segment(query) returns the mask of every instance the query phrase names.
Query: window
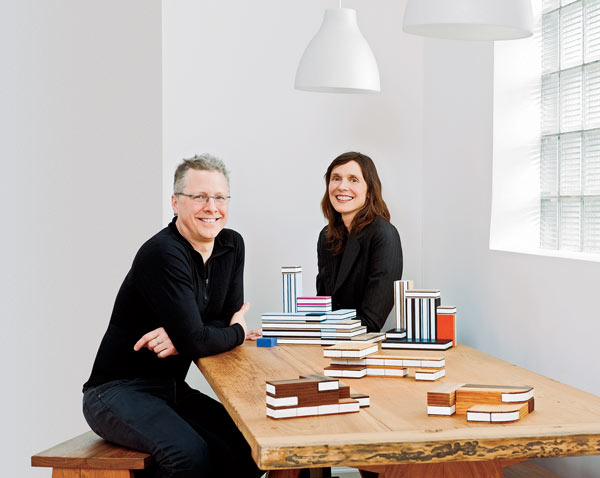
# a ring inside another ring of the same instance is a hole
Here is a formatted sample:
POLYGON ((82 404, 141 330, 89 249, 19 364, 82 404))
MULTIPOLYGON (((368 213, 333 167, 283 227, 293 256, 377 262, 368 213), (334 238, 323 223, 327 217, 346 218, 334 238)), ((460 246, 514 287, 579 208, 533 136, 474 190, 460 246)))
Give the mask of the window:
POLYGON ((540 109, 541 115, 540 174, 540 248, 547 249, 600 253, 600 0, 542 0, 541 48, 541 88, 540 109))

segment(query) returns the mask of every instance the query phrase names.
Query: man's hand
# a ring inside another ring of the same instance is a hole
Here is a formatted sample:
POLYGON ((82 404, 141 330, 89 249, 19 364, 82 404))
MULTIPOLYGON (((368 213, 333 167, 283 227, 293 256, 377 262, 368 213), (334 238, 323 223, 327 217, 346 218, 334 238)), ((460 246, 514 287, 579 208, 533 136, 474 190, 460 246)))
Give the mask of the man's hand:
POLYGON ((247 327, 245 319, 245 314, 249 311, 250 307, 250 302, 244 302, 241 308, 237 312, 233 314, 229 325, 232 326, 237 323, 241 325, 243 329, 245 336, 247 333, 247 327))
POLYGON ((246 333, 246 340, 256 341, 258 338, 262 337, 262 329, 263 328, 259 327, 257 328, 252 330, 246 333))
POLYGON ((171 341, 163 326, 156 329, 147 333, 142 337, 138 341, 134 346, 134 350, 137 351, 145 347, 154 352, 160 358, 164 358, 173 355, 179 355, 175 347, 171 341))

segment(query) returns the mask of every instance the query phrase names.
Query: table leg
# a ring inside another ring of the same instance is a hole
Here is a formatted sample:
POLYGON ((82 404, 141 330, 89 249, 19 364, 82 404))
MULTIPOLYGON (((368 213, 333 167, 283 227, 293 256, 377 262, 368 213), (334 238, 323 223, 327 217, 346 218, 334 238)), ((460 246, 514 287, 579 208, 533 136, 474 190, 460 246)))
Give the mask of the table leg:
POLYGON ((439 463, 417 464, 395 465, 366 467, 361 467, 362 470, 379 473, 379 478, 427 478, 431 477, 442 478, 503 478, 502 465, 499 461, 482 461, 478 462, 459 462, 439 463))
POLYGON ((361 478, 378 478, 379 476, 379 474, 375 472, 363 470, 361 468, 359 471, 361 478))
MULTIPOLYGON (((503 468, 520 462, 525 459, 505 459, 507 460, 450 462, 440 463, 414 464, 407 464, 376 466, 361 466, 359 471, 362 478, 429 478, 433 477, 438 478, 503 478, 503 468)), ((285 469, 281 470, 269 470, 266 478, 299 478, 301 469, 285 469)), ((311 469, 317 477, 321 469, 311 469)))
POLYGON ((266 478, 299 478, 301 469, 284 469, 282 470, 269 470, 267 473, 266 478))
POLYGON ((309 478, 332 478, 331 468, 329 467, 325 467, 327 468, 310 468, 309 471, 309 478))

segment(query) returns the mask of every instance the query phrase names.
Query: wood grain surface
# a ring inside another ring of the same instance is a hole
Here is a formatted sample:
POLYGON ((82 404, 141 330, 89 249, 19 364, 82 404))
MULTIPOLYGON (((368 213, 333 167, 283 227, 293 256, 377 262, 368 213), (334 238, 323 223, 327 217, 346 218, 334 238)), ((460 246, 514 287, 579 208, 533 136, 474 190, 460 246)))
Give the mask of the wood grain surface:
POLYGON ((134 478, 133 472, 129 470, 112 470, 90 469, 66 469, 54 468, 52 472, 52 478, 134 478))
MULTIPOLYGON (((144 469, 150 464, 151 460, 150 454, 135 451, 113 445, 99 437, 94 432, 90 431, 31 457, 31 465, 35 467, 55 467, 54 473, 58 476, 80 476, 78 475, 69 475, 68 469, 76 469, 121 470, 144 469)), ((123 475, 115 473, 115 477, 123 475)))
MULTIPOLYGON (((322 372, 328 362, 319 346, 286 345, 259 349, 250 342, 229 352, 200 359, 197 365, 250 444, 254 458, 261 469, 277 469, 334 466, 368 467, 401 464, 431 464, 449 462, 517 460, 532 457, 547 457, 600 454, 600 398, 462 345, 444 352, 446 360, 446 376, 439 382, 418 382, 413 379, 371 376, 359 379, 342 378, 354 391, 369 394, 371 406, 353 414, 273 420, 265 416, 265 381, 291 379, 303 375, 322 372), (513 424, 468 423, 464 416, 427 416, 427 391, 444 382, 515 385, 528 384, 535 388, 535 412, 513 424)), ((440 352, 403 351, 403 355, 426 356, 439 356, 440 352)))

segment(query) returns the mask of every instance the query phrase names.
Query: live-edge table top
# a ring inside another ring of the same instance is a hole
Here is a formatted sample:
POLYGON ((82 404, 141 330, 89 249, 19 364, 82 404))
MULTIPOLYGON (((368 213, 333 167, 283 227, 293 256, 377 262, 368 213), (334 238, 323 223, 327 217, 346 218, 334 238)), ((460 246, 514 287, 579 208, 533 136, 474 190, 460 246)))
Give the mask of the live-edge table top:
POLYGON ((259 349, 254 342, 247 342, 231 351, 198 360, 197 365, 250 444, 255 461, 263 470, 323 466, 359 466, 503 459, 600 454, 600 397, 585 392, 545 377, 463 345, 444 351, 414 351, 382 350, 383 354, 417 356, 444 356, 446 360, 446 377, 435 382, 416 382, 412 375, 403 378, 370 376, 359 379, 339 379, 354 391, 370 395, 371 405, 357 413, 282 419, 273 419, 266 416, 265 381, 297 378, 302 374, 322 373, 329 360, 323 357, 323 347, 311 345, 285 345, 259 349), (517 422, 506 424, 468 423, 465 416, 444 417, 427 415, 426 393, 442 382, 450 382, 533 386, 535 390, 535 411, 517 422))

